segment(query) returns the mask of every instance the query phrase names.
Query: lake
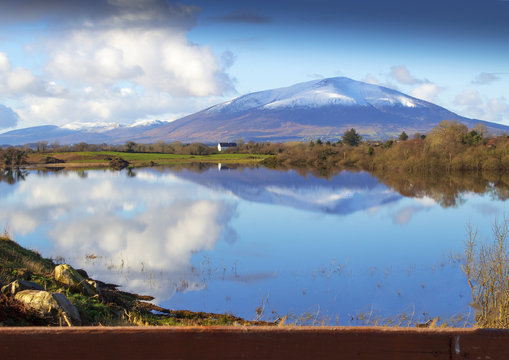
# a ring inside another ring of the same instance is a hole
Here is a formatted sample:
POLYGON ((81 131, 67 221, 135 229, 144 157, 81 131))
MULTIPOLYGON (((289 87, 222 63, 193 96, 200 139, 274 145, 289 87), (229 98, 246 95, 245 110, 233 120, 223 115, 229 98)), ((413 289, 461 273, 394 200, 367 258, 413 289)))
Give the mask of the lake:
POLYGON ((289 323, 315 325, 359 325, 386 322, 404 325, 440 316, 441 321, 457 326, 472 325, 471 292, 461 267, 468 222, 477 227, 483 238, 491 237, 493 221, 505 217, 507 187, 499 177, 467 180, 465 176, 433 178, 426 183, 416 179, 399 179, 392 174, 377 178, 366 172, 343 172, 323 178, 305 171, 273 170, 267 168, 195 164, 191 166, 142 168, 131 170, 44 171, 2 172, 0 178, 0 229, 5 228, 14 240, 26 247, 38 250, 41 254, 86 270, 92 278, 120 285, 123 290, 154 296, 157 304, 168 308, 234 314, 245 318, 271 320, 289 315, 289 323))

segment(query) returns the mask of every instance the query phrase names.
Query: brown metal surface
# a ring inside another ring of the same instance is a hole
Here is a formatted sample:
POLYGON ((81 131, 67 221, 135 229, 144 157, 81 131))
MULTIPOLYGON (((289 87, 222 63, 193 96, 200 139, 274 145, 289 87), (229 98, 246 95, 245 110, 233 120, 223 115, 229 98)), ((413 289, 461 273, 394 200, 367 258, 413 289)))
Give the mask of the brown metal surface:
POLYGON ((354 359, 509 359, 509 332, 497 330, 453 329, 423 329, 336 327, 312 328, 304 327, 140 327, 107 328, 103 327, 53 328, 0 328, 0 359, 138 359, 148 360, 171 359, 354 359))

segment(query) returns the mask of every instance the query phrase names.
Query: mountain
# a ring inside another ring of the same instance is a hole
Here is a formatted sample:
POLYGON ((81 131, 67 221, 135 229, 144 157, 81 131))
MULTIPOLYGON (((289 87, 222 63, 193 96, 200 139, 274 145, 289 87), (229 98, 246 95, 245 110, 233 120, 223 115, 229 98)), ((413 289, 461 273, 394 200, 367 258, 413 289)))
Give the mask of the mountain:
POLYGON ((262 167, 254 169, 246 167, 218 167, 212 165, 206 169, 201 168, 199 172, 186 169, 172 172, 173 175, 184 180, 193 182, 222 193, 232 194, 241 199, 256 203, 275 204, 312 212, 345 215, 400 201, 403 197, 395 191, 390 190, 376 178, 365 172, 342 172, 328 179, 300 175, 295 171, 274 171, 262 167))
MULTIPOLYGON (((159 121, 151 121, 130 125, 108 124, 74 124, 62 127, 51 125, 38 126, 15 130, 0 134, 0 144, 9 145, 18 145, 31 144, 42 141, 46 141, 50 144, 56 142, 62 144, 76 144, 82 142, 93 144, 99 144, 103 143, 112 144, 122 144, 135 138, 139 140, 140 134, 158 127, 166 123, 159 121)), ((146 143, 155 142, 153 139, 146 139, 146 143)))
POLYGON ((161 140, 166 142, 173 141, 212 143, 222 141, 233 141, 239 139, 261 141, 289 141, 298 140, 305 141, 312 138, 331 139, 339 139, 349 128, 354 128, 365 138, 382 139, 399 135, 403 130, 409 134, 417 132, 426 133, 443 120, 457 120, 471 128, 478 124, 483 124, 492 132, 509 131, 509 127, 502 125, 463 117, 434 104, 407 95, 395 90, 342 77, 337 77, 306 82, 287 87, 248 94, 214 106, 172 122, 151 122, 124 126, 108 124, 76 126, 72 125, 62 128, 54 126, 42 126, 11 131, 0 135, 0 144, 16 145, 44 141, 66 144, 83 142, 120 144, 130 140, 140 143, 154 143, 161 140))
POLYGON ((385 138, 401 134, 403 130, 411 134, 417 132, 427 133, 442 120, 457 120, 472 128, 479 122, 492 131, 508 131, 509 127, 498 124, 462 117, 441 107, 385 87, 369 84, 342 77, 337 77, 300 83, 289 87, 252 93, 209 108, 147 132, 150 136, 159 137, 166 141, 180 140, 193 141, 225 141, 238 139, 262 141, 267 140, 275 141, 308 140, 312 138, 332 139, 339 138, 347 129, 354 128, 366 138, 385 138))

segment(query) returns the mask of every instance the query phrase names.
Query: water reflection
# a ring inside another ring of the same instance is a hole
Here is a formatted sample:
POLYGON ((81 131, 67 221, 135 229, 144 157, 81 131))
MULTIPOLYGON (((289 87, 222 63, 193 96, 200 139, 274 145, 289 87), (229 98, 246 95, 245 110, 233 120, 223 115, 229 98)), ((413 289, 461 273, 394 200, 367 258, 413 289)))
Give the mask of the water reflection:
POLYGON ((25 180, 26 174, 27 176, 27 171, 19 168, 0 168, 0 183, 3 182, 12 185, 19 181, 25 180))
POLYGON ((261 301, 270 295, 268 310, 273 310, 282 315, 289 312, 300 313, 319 306, 322 312, 334 317, 340 312, 350 314, 372 307, 397 313, 412 307, 416 312, 455 313, 469 302, 469 290, 459 265, 442 259, 444 255, 462 248, 463 230, 468 217, 475 225, 491 226, 492 216, 501 211, 509 190, 504 175, 485 174, 441 178, 377 174, 378 179, 367 172, 342 172, 327 179, 297 170, 277 170, 229 165, 193 164, 189 166, 112 171, 32 171, 10 176, 17 181, 0 183, 0 223, 23 245, 36 248, 45 256, 62 256, 75 266, 85 268, 92 277, 121 285, 126 290, 153 295, 162 306, 221 312, 230 311, 249 318, 261 301))
POLYGON ((236 233, 227 225, 235 213, 235 204, 225 200, 194 196, 186 184, 181 183, 171 175, 157 177, 147 172, 140 172, 137 176, 138 184, 132 184, 123 172, 91 172, 85 177, 78 173, 66 172, 58 176, 31 176, 3 197, 0 209, 0 217, 9 231, 20 236, 36 233, 42 237, 47 236, 50 241, 50 253, 77 262, 76 266, 87 267, 95 277, 117 283, 119 274, 125 278, 120 283, 133 291, 147 292, 146 279, 164 273, 164 279, 171 279, 171 284, 158 284, 155 295, 161 300, 167 299, 185 282, 187 288, 202 288, 203 284, 193 272, 191 257, 193 253, 213 249, 219 238, 234 239, 236 233))
POLYGON ((264 168, 235 167, 230 165, 222 167, 218 170, 213 167, 187 168, 171 168, 178 177, 207 187, 222 192, 230 193, 244 200, 291 207, 302 210, 339 214, 349 214, 400 200, 403 197, 390 190, 369 174, 365 172, 356 173, 344 171, 329 180, 312 176, 302 176, 293 170, 286 170, 280 171, 264 168))
MULTIPOLYGON (((233 165, 221 166, 214 172, 215 165, 205 164, 190 166, 177 165, 168 167, 178 176, 213 189, 230 192, 245 200, 284 205, 307 210, 341 214, 347 214, 395 202, 404 198, 414 198, 421 199, 417 208, 406 210, 407 214, 438 204, 443 208, 460 206, 464 203, 466 194, 488 194, 494 199, 504 201, 509 198, 509 175, 501 172, 463 173, 444 174, 440 177, 436 174, 401 173, 388 171, 375 173, 343 171, 326 177, 317 177, 315 173, 304 169, 283 169, 277 170, 252 167, 241 167, 233 165), (206 176, 199 175, 206 172, 206 176)), ((400 220, 409 216, 401 214, 400 220)))

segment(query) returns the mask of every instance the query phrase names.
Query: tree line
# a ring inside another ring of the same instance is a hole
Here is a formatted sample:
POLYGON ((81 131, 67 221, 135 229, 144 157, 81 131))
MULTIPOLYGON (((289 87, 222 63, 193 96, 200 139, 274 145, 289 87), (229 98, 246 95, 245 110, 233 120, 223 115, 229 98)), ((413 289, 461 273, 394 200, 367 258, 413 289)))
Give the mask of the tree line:
POLYGON ((509 137, 505 135, 490 136, 482 124, 470 130, 466 126, 455 121, 443 121, 427 134, 415 134, 411 140, 406 133, 402 132, 398 138, 385 141, 362 141, 359 134, 353 129, 348 130, 340 141, 333 143, 316 140, 308 143, 285 144, 283 151, 266 161, 267 165, 278 166, 309 166, 324 170, 333 169, 356 168, 369 171, 398 170, 409 172, 473 171, 496 170, 509 170, 509 137))
MULTIPOLYGON (((458 171, 477 170, 509 170, 509 139, 507 135, 490 136, 482 125, 470 130, 466 126, 455 121, 443 121, 427 134, 414 134, 411 139, 404 131, 396 138, 384 141, 363 140, 360 134, 353 128, 346 131, 340 140, 334 142, 317 139, 306 142, 272 143, 237 140, 237 147, 227 149, 226 153, 264 154, 272 156, 265 161, 265 165, 273 167, 304 167, 313 168, 321 174, 344 168, 354 168, 372 171, 382 171, 386 169, 414 172, 458 171)), ((152 144, 140 144, 130 141, 124 144, 118 145, 81 143, 72 145, 49 144, 45 142, 40 142, 30 146, 0 149, 0 164, 7 166, 18 166, 26 163, 27 155, 34 152, 43 153, 86 151, 104 151, 137 152, 190 155, 209 155, 218 153, 217 147, 199 143, 185 144, 181 142, 166 143, 162 141, 152 144)))

